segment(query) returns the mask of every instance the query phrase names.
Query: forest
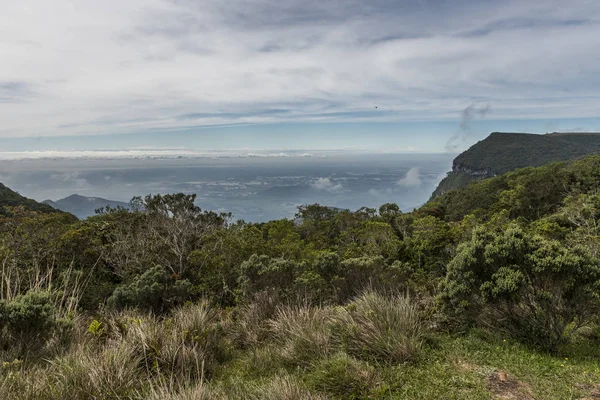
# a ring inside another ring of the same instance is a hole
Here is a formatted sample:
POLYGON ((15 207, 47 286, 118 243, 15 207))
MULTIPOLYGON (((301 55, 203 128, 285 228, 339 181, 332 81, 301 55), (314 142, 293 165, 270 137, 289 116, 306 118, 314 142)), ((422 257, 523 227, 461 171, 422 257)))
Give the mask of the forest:
POLYGON ((85 220, 18 201, 13 195, 0 214, 0 398, 5 399, 550 399, 600 399, 600 156, 589 156, 579 160, 520 169, 442 194, 413 212, 404 212, 395 204, 384 204, 378 209, 340 210, 316 204, 299 207, 295 218, 259 223, 236 222, 230 214, 201 210, 192 194, 149 195, 132 199, 131 208, 104 208, 85 220))

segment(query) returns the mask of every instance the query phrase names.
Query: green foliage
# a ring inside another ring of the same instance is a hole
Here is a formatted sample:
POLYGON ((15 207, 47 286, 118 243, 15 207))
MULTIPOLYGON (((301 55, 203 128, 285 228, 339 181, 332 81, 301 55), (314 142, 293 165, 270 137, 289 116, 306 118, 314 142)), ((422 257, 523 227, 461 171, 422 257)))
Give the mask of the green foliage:
POLYGON ((419 268, 432 273, 433 275, 442 276, 447 262, 451 255, 448 250, 452 245, 454 240, 449 225, 442 220, 429 215, 415 219, 412 225, 412 235, 406 240, 409 254, 411 254, 411 262, 419 268))
POLYGON ((24 210, 33 211, 44 213, 50 213, 61 212, 46 204, 37 202, 31 199, 29 199, 11 190, 0 182, 0 215, 11 213, 11 208, 19 207, 24 210))
POLYGON ((442 207, 445 211, 444 218, 448 221, 459 221, 469 214, 474 214, 484 220, 503 210, 508 211, 512 219, 523 217, 530 221, 544 217, 556 212, 567 197, 575 194, 590 193, 597 189, 600 178, 598 171, 600 167, 600 156, 589 156, 584 159, 567 163, 555 163, 536 168, 525 168, 500 176, 473 183, 465 187, 447 193, 426 204, 424 208, 436 206, 442 207))
POLYGON ((156 266, 149 269, 141 275, 135 277, 131 283, 122 285, 116 288, 108 301, 109 306, 119 309, 133 307, 160 312, 177 305, 185 302, 193 294, 193 289, 191 283, 186 280, 175 279, 171 276, 160 266, 156 266))
POLYGON ((242 297, 247 297, 254 293, 265 290, 268 290, 283 296, 292 295, 297 275, 304 269, 305 265, 281 258, 274 258, 264 255, 259 256, 255 254, 242 263, 240 267, 241 271, 239 279, 239 290, 242 297))
POLYGON ((485 139, 477 143, 456 157, 453 164, 453 170, 439 185, 433 194, 433 198, 468 185, 470 182, 503 174, 520 168, 531 167, 537 167, 555 162, 574 160, 592 154, 600 153, 600 133, 556 133, 543 135, 516 133, 504 133, 494 132, 485 139))
POLYGON ((600 286, 600 156, 581 160, 518 170, 442 195, 415 212, 403 213, 395 203, 352 211, 314 205, 300 207, 296 219, 255 224, 229 221, 229 216, 200 210, 192 195, 180 194, 133 199, 133 209, 109 209, 82 222, 60 213, 47 214, 19 208, 8 209, 0 218, 0 366, 0 398, 287 398, 488 398, 502 395, 493 391, 495 367, 509 371, 509 383, 533 398, 589 397, 598 378, 596 349, 600 286), (532 350, 531 345, 579 359, 578 364, 532 350), (446 328, 454 328, 463 335, 446 335, 446 328))
POLYGON ((0 300, 0 348, 8 349, 17 355, 22 355, 37 350, 45 344, 47 340, 55 336, 67 335, 72 326, 71 321, 61 317, 56 307, 58 294, 45 291, 30 291, 9 301, 0 300))
POLYGON ((106 325, 103 323, 97 320, 93 320, 88 327, 87 332, 96 337, 98 338, 103 337, 106 331, 106 325))
POLYGON ((475 230, 470 241, 462 244, 456 257, 449 264, 442 297, 450 314, 464 319, 466 323, 488 324, 503 329, 516 337, 553 351, 567 339, 570 334, 589 321, 597 305, 598 293, 597 283, 600 276, 599 262, 581 248, 568 248, 556 241, 528 235, 516 224, 501 232, 495 232, 484 228, 475 230))
POLYGON ((584 156, 600 152, 600 133, 562 133, 544 135, 513 133, 501 133, 495 132, 484 140, 476 144, 455 159, 455 163, 476 170, 483 170, 487 168, 499 175, 519 168, 530 167, 536 167, 559 161, 575 160, 584 156))

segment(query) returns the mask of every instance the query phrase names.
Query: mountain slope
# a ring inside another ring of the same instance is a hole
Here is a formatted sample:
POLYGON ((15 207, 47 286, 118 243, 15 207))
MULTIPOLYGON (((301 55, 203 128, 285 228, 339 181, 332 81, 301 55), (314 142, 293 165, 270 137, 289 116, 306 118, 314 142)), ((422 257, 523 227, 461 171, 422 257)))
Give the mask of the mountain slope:
POLYGON ((96 210, 103 207, 109 206, 113 208, 120 207, 128 208, 130 204, 123 202, 115 201, 97 197, 87 197, 75 194, 65 198, 56 201, 46 200, 43 202, 55 208, 75 215, 79 218, 85 218, 94 215, 96 210))
POLYGON ((3 208, 7 206, 10 207, 22 206, 27 209, 33 211, 37 211, 49 213, 59 211, 47 204, 39 203, 34 200, 27 198, 12 190, 0 183, 0 214, 4 213, 3 212, 3 208))
MULTIPOLYGON (((425 204, 418 212, 442 217, 448 221, 459 221, 471 214, 485 221, 503 213, 511 219, 523 218, 529 221, 534 221, 556 212, 560 207, 564 206, 566 199, 571 196, 595 194, 600 183, 600 155, 591 155, 575 160, 551 163, 538 167, 521 168, 489 179, 475 181, 468 185, 443 194, 425 204)), ((554 231, 555 227, 550 230, 557 234, 559 230, 554 231)), ((592 214, 594 219, 598 214, 592 214)))
POLYGON ((535 167, 558 161, 566 161, 576 159, 593 154, 600 154, 600 133, 552 133, 543 135, 520 133, 506 133, 494 132, 455 158, 452 170, 442 181, 434 192, 432 198, 436 197, 451 190, 457 189, 466 185, 472 181, 488 178, 521 168, 531 166, 535 167))

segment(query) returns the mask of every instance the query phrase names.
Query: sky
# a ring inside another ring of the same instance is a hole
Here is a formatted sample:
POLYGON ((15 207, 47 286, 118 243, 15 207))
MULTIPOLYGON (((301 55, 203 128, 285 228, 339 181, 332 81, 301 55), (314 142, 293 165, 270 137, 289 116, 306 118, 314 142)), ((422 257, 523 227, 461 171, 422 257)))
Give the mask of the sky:
POLYGON ((460 151, 494 131, 512 131, 539 133, 558 131, 600 131, 600 2, 596 0, 366 0, 104 0, 0 0, 0 153, 34 153, 109 150, 139 151, 300 150, 438 153, 460 151))

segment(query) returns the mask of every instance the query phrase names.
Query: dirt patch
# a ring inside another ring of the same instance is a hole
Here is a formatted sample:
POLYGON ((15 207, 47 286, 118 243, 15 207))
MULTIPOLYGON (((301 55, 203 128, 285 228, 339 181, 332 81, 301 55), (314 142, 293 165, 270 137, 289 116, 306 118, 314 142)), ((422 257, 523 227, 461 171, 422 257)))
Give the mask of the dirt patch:
POLYGON ((529 387, 515 378, 510 376, 505 371, 495 371, 488 379, 488 389, 490 390, 493 399, 518 400, 535 400, 530 393, 529 387))
POLYGON ((580 398, 580 400, 600 400, 600 385, 578 385, 577 388, 588 393, 586 396, 580 398))

